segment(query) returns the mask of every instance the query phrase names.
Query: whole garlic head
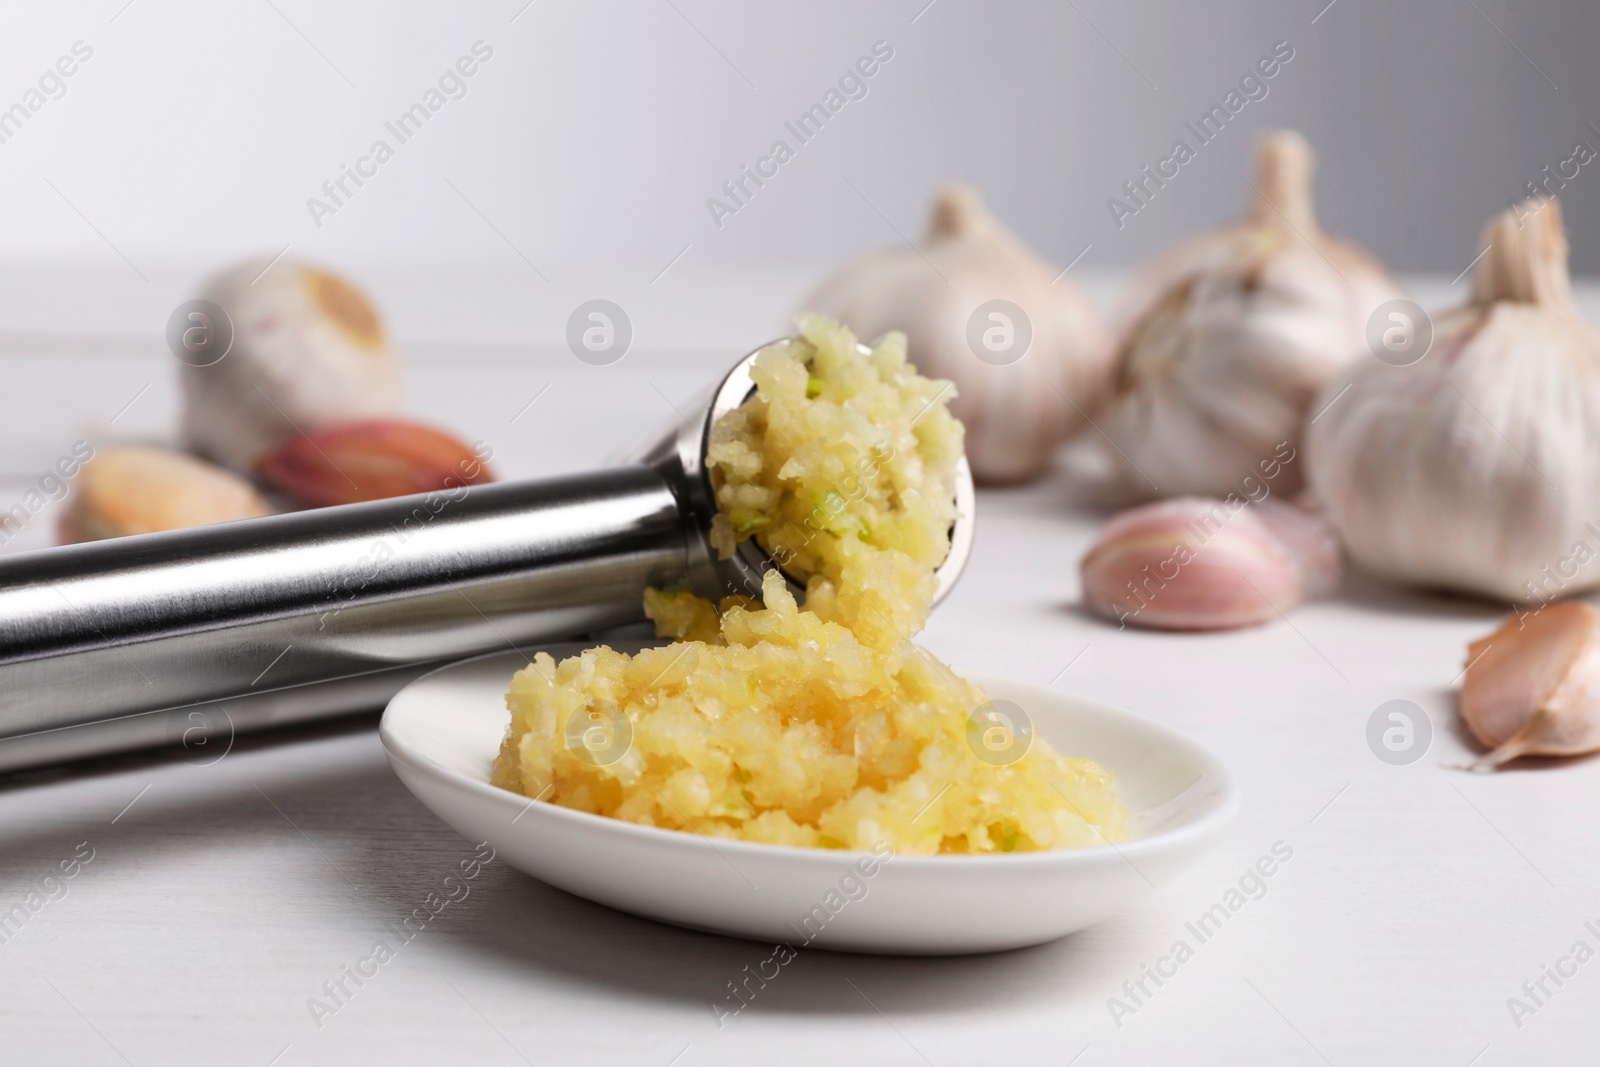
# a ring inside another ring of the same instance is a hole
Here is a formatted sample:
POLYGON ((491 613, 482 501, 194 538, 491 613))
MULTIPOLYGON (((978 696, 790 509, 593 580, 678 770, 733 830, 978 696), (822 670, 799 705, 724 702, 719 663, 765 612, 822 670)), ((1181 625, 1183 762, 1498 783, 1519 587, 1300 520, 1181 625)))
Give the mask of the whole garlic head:
POLYGON ((986 210, 976 190, 952 184, 938 190, 922 249, 894 248, 867 253, 827 278, 803 306, 844 323, 861 338, 876 338, 894 329, 905 333, 920 374, 956 382, 950 409, 966 427, 966 452, 975 479, 993 485, 1027 480, 1044 471, 1057 444, 1083 426, 1102 396, 1108 365, 1109 339, 1092 304, 1071 281, 1032 252, 986 210), (984 306, 1002 300, 1023 312, 1020 322, 1011 308, 984 306))
POLYGON ((1340 533, 1353 561, 1374 574, 1410 584, 1461 591, 1517 602, 1549 601, 1600 586, 1600 464, 1600 332, 1580 319, 1572 303, 1560 209, 1554 201, 1529 201, 1489 221, 1470 302, 1436 321, 1430 350, 1408 367, 1367 359, 1328 389, 1327 409, 1308 430, 1307 464, 1312 487, 1340 533))
MULTIPOLYGON (((1225 495, 1281 444, 1297 445, 1308 408, 1327 383, 1366 351, 1365 324, 1375 308, 1402 293, 1381 265, 1362 251, 1325 234, 1315 218, 1311 193, 1312 152, 1297 133, 1281 132, 1265 136, 1258 145, 1254 204, 1248 219, 1181 244, 1142 270, 1118 337, 1111 412, 1098 424, 1114 446, 1109 452, 1131 490, 1148 496, 1225 495)), ((1305 478, 1296 466, 1287 470, 1279 491, 1293 492, 1305 478)))
POLYGON ((225 309, 234 327, 232 347, 220 361, 206 366, 183 365, 182 433, 189 448, 244 473, 260 455, 301 434, 330 424, 391 414, 399 407, 401 388, 399 369, 376 311, 364 295, 342 277, 306 264, 283 259, 263 273, 267 260, 244 263, 211 279, 201 295, 225 309))

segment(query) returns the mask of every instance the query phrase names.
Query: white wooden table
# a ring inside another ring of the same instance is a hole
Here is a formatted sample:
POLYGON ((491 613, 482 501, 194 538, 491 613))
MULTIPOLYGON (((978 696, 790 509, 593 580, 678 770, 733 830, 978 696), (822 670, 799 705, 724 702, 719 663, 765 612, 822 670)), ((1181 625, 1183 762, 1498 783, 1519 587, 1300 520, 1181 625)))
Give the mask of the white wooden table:
MULTIPOLYGON (((575 899, 496 864, 378 971, 318 1019, 308 1005, 383 940, 472 850, 400 787, 383 758, 371 721, 283 738, 244 740, 214 766, 143 756, 0 783, 0 913, 41 887, 48 900, 0 944, 0 1062, 98 1064, 505 1063, 690 1065, 763 1063, 984 1064, 1592 1064, 1600 1009, 1600 962, 1586 962, 1517 1026, 1506 1003, 1580 942, 1600 948, 1600 760, 1474 776, 1449 768, 1470 755, 1453 716, 1453 690, 1467 642, 1497 624, 1498 610, 1350 583, 1343 594, 1262 629, 1200 637, 1119 631, 1079 611, 1076 563, 1099 521, 1060 476, 1023 490, 981 493, 978 544, 960 586, 933 618, 925 643, 958 667, 1057 685, 1173 723, 1223 754, 1243 780, 1245 809, 1223 847, 1178 884, 1098 927, 1050 946, 983 958, 916 960, 806 954, 721 1030, 709 1005, 770 948, 658 926, 575 899), (1432 718, 1432 750, 1408 767, 1380 762, 1365 741, 1369 715, 1389 699, 1414 700, 1432 718), (1277 843, 1293 856, 1203 945, 1187 929, 1277 843), (1127 990, 1183 938, 1195 955, 1136 999, 1127 990)), ((803 274, 710 279, 686 271, 676 279, 548 286, 528 278, 374 282, 410 357, 412 410, 467 435, 494 441, 504 476, 536 475, 590 467, 655 424, 742 351, 776 333, 803 274), (567 311, 592 295, 616 298, 636 319, 635 351, 610 369, 582 366, 558 342, 567 311)), ((152 273, 149 285, 113 272, 32 270, 0 275, 0 490, 8 507, 74 438, 161 436, 174 422, 174 367, 158 336, 189 275, 152 273)), ((41 515, 12 547, 47 543, 49 515, 41 515)))

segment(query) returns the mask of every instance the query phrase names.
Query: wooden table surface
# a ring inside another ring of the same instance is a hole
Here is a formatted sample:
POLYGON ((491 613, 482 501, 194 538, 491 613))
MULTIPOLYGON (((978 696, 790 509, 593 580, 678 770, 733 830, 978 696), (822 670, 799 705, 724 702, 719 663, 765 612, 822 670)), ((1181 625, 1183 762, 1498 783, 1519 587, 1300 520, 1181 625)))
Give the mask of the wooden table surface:
MULTIPOLYGON (((1385 589, 1363 579, 1273 625, 1237 633, 1185 637, 1115 629, 1078 609, 1077 562, 1101 518, 1064 473, 1024 489, 980 493, 977 545, 961 584, 934 616, 924 643, 957 667, 1053 685, 1155 717, 1188 732, 1226 758, 1244 785, 1244 811, 1222 847, 1173 887, 1086 932, 1040 948, 969 959, 900 959, 804 953, 735 1020, 719 1027, 710 1004, 770 948, 639 921, 548 888, 497 863, 361 986, 343 976, 450 874, 473 849, 414 800, 387 768, 371 717, 277 737, 244 738, 214 765, 141 755, 0 780, 0 915, 20 904, 27 918, 0 938, 0 1062, 21 1064, 624 1063, 656 1067, 753 1063, 992 1064, 1591 1064, 1600 991, 1600 760, 1471 775, 1453 768, 1472 754, 1455 720, 1453 692, 1467 642, 1498 624, 1496 608, 1385 589), (1395 698, 1419 704, 1433 725, 1431 749, 1409 766, 1381 762, 1365 740, 1372 711, 1395 698), (1241 877, 1273 849, 1290 855, 1203 944, 1185 925, 1241 887, 1241 877), (1144 976, 1183 939, 1194 953, 1158 984, 1144 976)), ((795 271, 708 278, 685 266, 675 277, 546 285, 533 278, 396 277, 371 281, 407 353, 412 412, 494 445, 503 475, 533 476, 594 466, 660 424, 733 358, 778 332, 805 275, 795 271), (594 295, 618 300, 635 320, 635 350, 612 368, 583 366, 559 342, 566 313, 594 295)), ((169 436, 176 412, 175 367, 159 335, 193 275, 149 270, 149 283, 105 269, 0 270, 0 490, 8 507, 80 435, 98 441, 169 436)), ((48 544, 52 515, 40 514, 10 548, 48 544)), ((1436 308, 1466 287, 1424 278, 1418 288, 1436 308)), ((1584 286, 1584 304, 1600 320, 1600 291, 1584 286)), ((1089 279, 1103 298, 1117 279, 1089 279)))

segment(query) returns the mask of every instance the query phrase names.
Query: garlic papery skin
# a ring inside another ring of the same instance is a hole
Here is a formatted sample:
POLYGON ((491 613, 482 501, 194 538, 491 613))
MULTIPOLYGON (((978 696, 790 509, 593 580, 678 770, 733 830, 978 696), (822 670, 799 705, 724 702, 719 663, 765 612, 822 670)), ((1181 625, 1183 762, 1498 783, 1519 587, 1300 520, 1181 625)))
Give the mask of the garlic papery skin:
POLYGON ((1305 600, 1333 589, 1339 580, 1342 559, 1330 528, 1316 515, 1269 498, 1253 505, 1236 496, 1224 500, 1196 497, 1177 498, 1136 507, 1111 518, 1081 563, 1084 603, 1091 611, 1122 624, 1169 630, 1218 630, 1262 624, 1282 615, 1305 600))
POLYGON ((1405 584, 1463 592, 1519 603, 1549 602, 1600 586, 1600 333, 1579 318, 1572 304, 1559 206, 1552 200, 1520 205, 1488 223, 1471 301, 1434 322, 1432 346, 1419 361, 1403 367, 1368 358, 1330 387, 1308 432, 1305 462, 1313 490, 1339 532, 1353 563, 1378 576, 1405 584))
MULTIPOLYGON (((1309 407, 1326 384, 1354 361, 1366 354, 1365 325, 1378 306, 1403 294, 1381 265, 1361 250, 1328 236, 1316 221, 1311 198, 1312 150, 1298 133, 1280 132, 1263 137, 1258 146, 1253 211, 1243 222, 1194 238, 1147 265, 1136 277, 1118 335, 1110 410, 1098 423, 1113 446, 1108 452, 1131 491, 1147 496, 1226 493, 1281 444, 1298 445, 1309 407)), ((1291 492, 1305 481, 1303 471, 1293 466, 1279 488, 1291 492)))
POLYGON ((1049 464, 1056 445, 1085 425, 1101 399, 1109 367, 1109 336, 1092 304, 1069 278, 1033 253, 986 210, 976 190, 953 184, 938 190, 922 248, 883 249, 865 254, 827 278, 803 306, 840 321, 862 338, 877 338, 895 329, 905 333, 921 374, 956 383, 950 410, 966 427, 966 453, 975 478, 986 484, 1017 483, 1038 476, 1049 464), (1018 322, 1010 311, 985 306, 1002 300, 1020 309, 1026 321, 1018 322), (1032 337, 1021 350, 1019 337, 1032 337))
POLYGON ((401 392, 400 370, 376 311, 367 298, 345 279, 314 266, 285 259, 244 263, 211 279, 201 295, 226 310, 232 325, 232 346, 219 361, 203 366, 183 364, 181 378, 183 393, 182 432, 188 448, 241 472, 249 472, 256 458, 300 434, 332 424, 388 415, 398 410, 401 392))
POLYGON ((1460 715, 1475 738, 1490 750, 1472 765, 1472 769, 1490 769, 1523 755, 1570 756, 1600 751, 1600 612, 1587 603, 1567 602, 1512 616, 1496 631, 1470 645, 1460 696, 1460 715))

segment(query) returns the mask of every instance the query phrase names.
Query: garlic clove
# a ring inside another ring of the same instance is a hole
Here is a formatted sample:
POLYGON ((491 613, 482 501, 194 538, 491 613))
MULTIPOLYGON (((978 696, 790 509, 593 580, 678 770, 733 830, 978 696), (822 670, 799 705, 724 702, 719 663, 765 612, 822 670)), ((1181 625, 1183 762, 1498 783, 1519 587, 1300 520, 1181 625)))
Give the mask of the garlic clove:
POLYGON ((1580 319, 1572 304, 1559 206, 1553 201, 1529 201, 1489 221, 1471 301, 1434 321, 1432 346, 1420 361, 1402 367, 1367 359, 1329 385, 1306 437, 1306 469, 1355 564, 1383 579, 1520 603, 1548 603, 1600 586, 1600 333, 1580 319))
POLYGON ((1293 505, 1268 498, 1254 505, 1254 514, 1287 550, 1299 568, 1302 599, 1310 599, 1333 592, 1338 586, 1343 574, 1343 549, 1332 526, 1314 503, 1309 502, 1303 497, 1293 505))
POLYGON ((191 456, 166 449, 140 445, 124 445, 102 449, 83 467, 72 500, 58 524, 58 540, 64 544, 186 528, 269 514, 271 509, 249 482, 227 470, 191 456))
POLYGON ((1095 614, 1142 627, 1176 630, 1230 629, 1264 623, 1337 585, 1340 569, 1339 549, 1326 525, 1314 515, 1268 498, 1253 506, 1234 496, 1230 501, 1185 496, 1134 508, 1111 518, 1081 563, 1084 602, 1095 614))
POLYGON ((337 425, 295 438, 257 460, 256 471, 272 486, 304 503, 314 506, 337 505, 427 492, 451 490, 492 481, 494 477, 476 451, 453 436, 427 426, 391 419, 337 425))
POLYGON ((205 366, 183 365, 181 375, 184 398, 182 420, 185 442, 194 451, 245 473, 259 456, 299 434, 334 423, 387 415, 397 410, 401 391, 399 366, 372 303, 348 281, 320 268, 286 259, 269 266, 265 261, 244 263, 211 279, 201 295, 224 308, 232 322, 233 345, 219 361, 205 366))
POLYGON ((1490 769, 1523 755, 1571 756, 1600 751, 1600 610, 1586 603, 1565 602, 1514 616, 1493 633, 1471 644, 1460 696, 1460 715, 1475 738, 1490 750, 1472 765, 1472 769, 1490 769))
MULTIPOLYGON (((1238 224, 1191 239, 1143 268, 1130 286, 1132 296, 1119 328, 1110 408, 1098 423, 1113 446, 1109 452, 1130 488, 1145 495, 1227 494, 1267 456, 1298 444, 1309 407, 1328 381, 1365 352, 1365 323, 1379 304, 1402 294, 1398 286, 1371 256, 1324 233, 1314 216, 1310 187, 1312 151, 1297 133, 1275 133, 1259 142, 1252 214, 1238 224)), ((1304 481, 1299 467, 1290 467, 1278 489, 1291 492, 1304 481)))
POLYGON ((986 484, 1018 483, 1036 477, 1049 465, 1056 445, 1084 426, 1103 397, 1109 366, 1109 338, 1093 306, 1068 277, 1036 255, 988 213, 975 189, 949 184, 937 192, 922 247, 871 251, 825 279, 803 306, 844 323, 862 338, 875 338, 895 329, 906 334, 921 373, 956 383, 950 409, 967 428, 966 453, 976 479, 986 484), (1010 309, 988 304, 1002 300, 1021 310, 1020 318, 1010 309), (982 345, 996 344, 980 358, 973 337, 982 345))

